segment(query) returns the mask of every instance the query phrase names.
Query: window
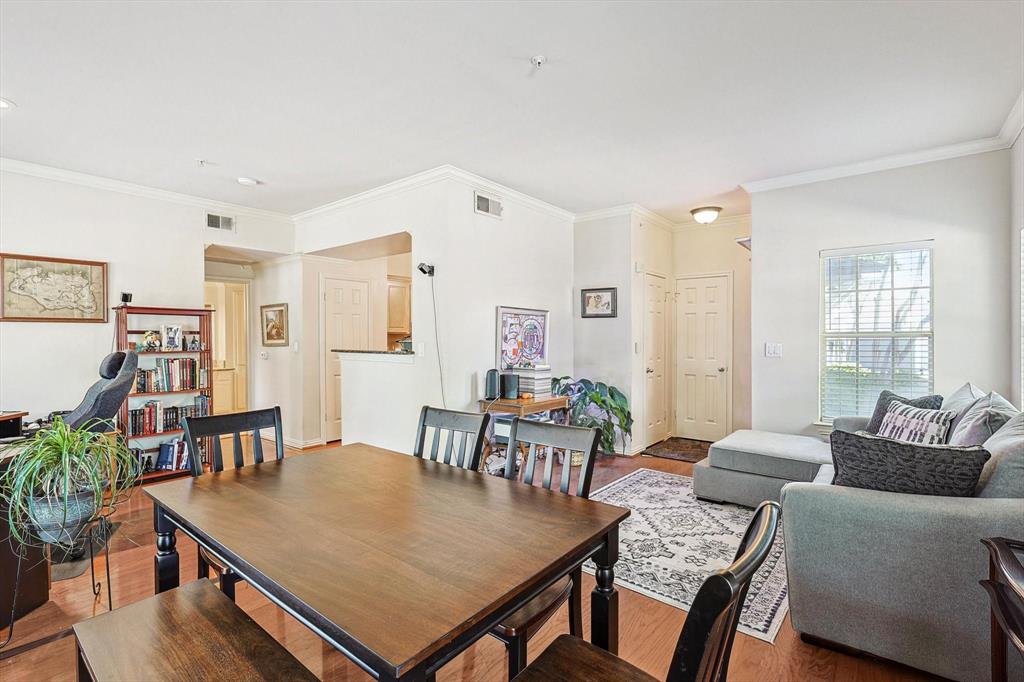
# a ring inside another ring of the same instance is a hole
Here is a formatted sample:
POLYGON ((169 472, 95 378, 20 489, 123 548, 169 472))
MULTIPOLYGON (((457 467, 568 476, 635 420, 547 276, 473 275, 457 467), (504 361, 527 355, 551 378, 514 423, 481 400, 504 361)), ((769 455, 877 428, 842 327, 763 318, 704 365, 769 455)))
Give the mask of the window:
POLYGON ((933 385, 933 342, 931 248, 918 245, 900 248, 887 245, 884 250, 867 250, 823 253, 821 260, 823 301, 821 343, 820 392, 820 420, 826 423, 839 416, 870 416, 881 390, 885 389, 910 397, 931 393, 933 385))

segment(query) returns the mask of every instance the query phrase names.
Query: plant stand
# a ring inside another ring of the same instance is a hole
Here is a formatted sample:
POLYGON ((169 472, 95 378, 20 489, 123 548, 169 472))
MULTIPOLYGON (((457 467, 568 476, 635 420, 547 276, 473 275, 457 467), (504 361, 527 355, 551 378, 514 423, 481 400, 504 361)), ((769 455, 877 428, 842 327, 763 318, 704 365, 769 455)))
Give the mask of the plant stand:
POLYGON ((94 542, 96 529, 100 530, 99 535, 102 539, 103 545, 101 550, 104 556, 108 602, 108 611, 112 611, 112 596, 109 557, 109 544, 111 536, 111 526, 106 517, 102 515, 88 530, 87 540, 89 548, 90 580, 92 591, 95 597, 99 597, 102 587, 101 583, 96 580, 95 571, 94 542))

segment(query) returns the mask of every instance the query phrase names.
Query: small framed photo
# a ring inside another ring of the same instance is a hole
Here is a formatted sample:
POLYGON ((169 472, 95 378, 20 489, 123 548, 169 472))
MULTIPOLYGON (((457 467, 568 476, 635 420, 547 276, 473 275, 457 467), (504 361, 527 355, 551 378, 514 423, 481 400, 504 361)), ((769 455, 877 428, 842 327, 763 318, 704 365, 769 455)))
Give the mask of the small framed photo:
POLYGON ((261 315, 262 346, 288 346, 288 307, 287 303, 264 305, 260 307, 261 315))
POLYGON ((161 328, 161 343, 163 351, 179 351, 183 350, 182 343, 182 329, 181 325, 163 325, 161 328))
POLYGON ((617 288, 613 287, 581 289, 581 318, 617 318, 617 288))

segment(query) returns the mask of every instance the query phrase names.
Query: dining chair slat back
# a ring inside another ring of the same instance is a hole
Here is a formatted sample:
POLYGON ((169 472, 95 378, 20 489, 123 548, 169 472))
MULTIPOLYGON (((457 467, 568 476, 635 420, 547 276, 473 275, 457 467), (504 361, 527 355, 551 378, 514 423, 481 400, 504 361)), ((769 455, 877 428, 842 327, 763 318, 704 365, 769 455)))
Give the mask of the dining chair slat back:
POLYGON ((744 534, 732 564, 708 576, 699 589, 680 634, 666 682, 724 682, 727 676, 730 656, 740 616, 752 578, 769 555, 775 540, 781 512, 781 506, 775 501, 765 501, 758 506, 744 534))
POLYGON ((413 454, 417 457, 471 470, 479 469, 482 451, 490 418, 489 414, 469 413, 424 406, 421 411, 413 454), (429 450, 425 450, 428 429, 434 429, 429 450), (446 441, 442 449, 441 440, 443 434, 446 441), (458 437, 459 441, 457 452, 454 444, 458 437))
POLYGON ((520 419, 516 417, 512 422, 509 438, 509 445, 505 468, 505 478, 516 479, 517 451, 520 445, 528 446, 522 469, 522 480, 528 485, 533 485, 539 451, 544 450, 547 454, 544 464, 542 483, 544 488, 551 489, 554 478, 554 465, 557 458, 556 449, 564 453, 558 484, 559 491, 570 495, 573 452, 581 452, 583 457, 574 495, 589 498, 600 433, 596 428, 586 428, 520 419))
POLYGON ((275 442, 275 460, 284 459, 283 433, 280 406, 270 408, 229 414, 198 417, 186 417, 181 420, 181 424, 189 450, 193 476, 200 476, 203 472, 202 461, 194 454, 199 452, 199 443, 201 439, 209 437, 212 441, 212 450, 210 460, 211 471, 222 472, 225 466, 220 436, 232 435, 232 456, 234 468, 245 467, 242 434, 251 432, 253 443, 253 461, 258 464, 264 462, 264 452, 262 444, 262 429, 273 430, 275 442))

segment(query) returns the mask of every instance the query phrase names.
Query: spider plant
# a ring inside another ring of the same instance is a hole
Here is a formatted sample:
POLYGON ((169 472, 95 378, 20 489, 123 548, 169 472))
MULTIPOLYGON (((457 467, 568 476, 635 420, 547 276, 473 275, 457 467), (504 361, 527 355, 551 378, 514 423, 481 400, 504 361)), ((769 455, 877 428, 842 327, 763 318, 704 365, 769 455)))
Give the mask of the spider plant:
POLYGON ((71 548, 88 524, 102 516, 109 516, 123 500, 129 496, 139 477, 138 463, 122 436, 108 423, 93 421, 74 429, 57 416, 51 426, 28 440, 9 446, 15 452, 0 479, 0 489, 8 507, 7 522, 10 534, 19 543, 29 545, 48 544, 71 548))
POLYGON ((570 421, 573 425, 587 427, 597 427, 600 432, 600 448, 607 453, 615 453, 617 436, 621 438, 624 453, 627 439, 631 434, 633 420, 629 407, 628 398, 616 387, 586 379, 573 380, 570 376, 552 378, 552 394, 569 397, 569 411, 570 421))

